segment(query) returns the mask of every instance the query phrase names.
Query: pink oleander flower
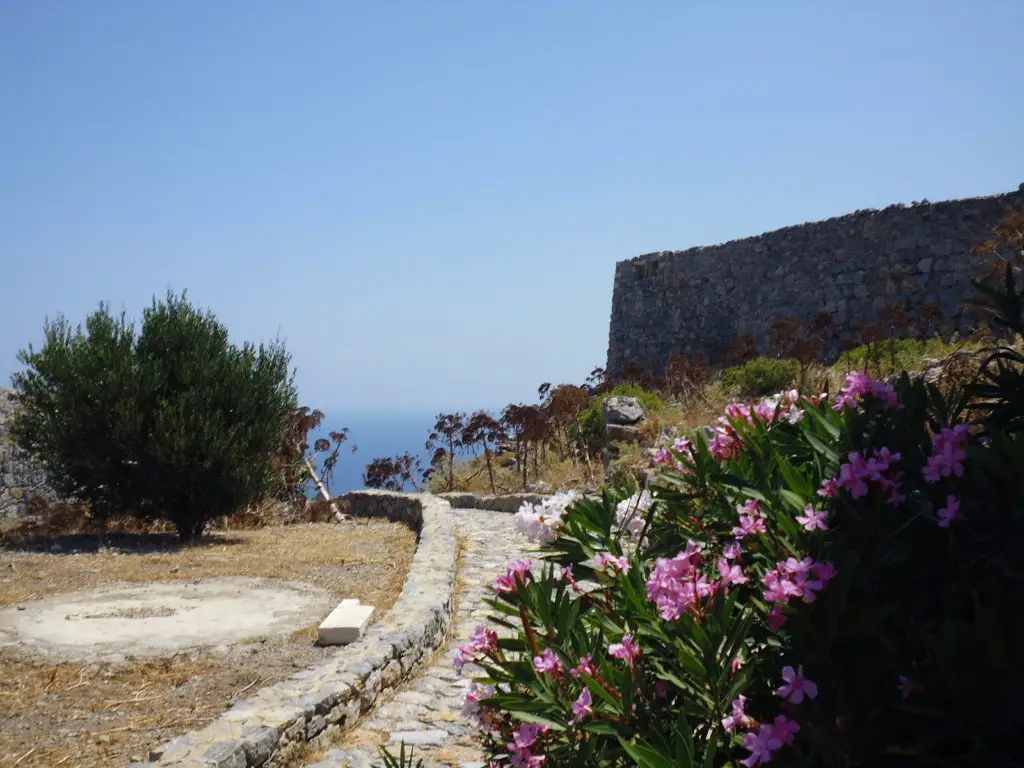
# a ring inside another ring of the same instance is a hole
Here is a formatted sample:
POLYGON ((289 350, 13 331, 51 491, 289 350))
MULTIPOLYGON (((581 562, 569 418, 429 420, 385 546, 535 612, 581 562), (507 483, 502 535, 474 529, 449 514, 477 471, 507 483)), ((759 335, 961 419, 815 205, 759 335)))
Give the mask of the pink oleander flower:
POLYGON ((597 674, 597 667, 593 664, 591 654, 586 654, 580 658, 579 663, 568 673, 574 678, 579 678, 583 673, 593 677, 597 674))
POLYGON ((938 521, 938 526, 944 528, 948 528, 953 520, 957 519, 960 506, 959 500, 953 495, 948 495, 945 507, 941 508, 937 511, 938 521))
POLYGON ((869 490, 867 480, 870 475, 865 458, 858 452, 850 452, 848 456, 849 462, 841 465, 839 475, 836 481, 836 487, 847 490, 855 499, 865 496, 869 490))
POLYGON ((821 487, 817 492, 818 495, 824 497, 836 497, 839 488, 837 480, 833 478, 823 480, 821 487))
POLYGON ((592 715, 592 697, 588 688, 584 688, 583 690, 572 706, 572 711, 574 716, 570 721, 570 725, 575 725, 586 717, 592 715))
POLYGON ((481 712, 482 708, 479 702, 492 697, 496 694, 496 688, 492 685, 481 685, 476 682, 471 682, 466 694, 464 703, 461 712, 463 716, 470 717, 478 716, 481 712))
POLYGON ((814 602, 817 594, 829 580, 834 577, 835 571, 831 564, 817 563, 808 557, 799 562, 794 558, 789 558, 785 561, 777 563, 775 569, 766 573, 762 580, 765 586, 763 596, 769 602, 781 605, 788 603, 791 598, 799 598, 808 603, 814 602))
POLYGON ((828 529, 826 521, 827 519, 827 512, 820 510, 816 511, 810 503, 805 508, 805 515, 801 516, 796 516, 796 520, 809 532, 816 530, 824 531, 828 529))
POLYGON ((706 577, 698 573, 701 549, 693 541, 689 541, 685 549, 672 558, 658 558, 655 562, 655 567, 646 584, 647 598, 656 605, 662 618, 668 621, 675 621, 682 613, 694 608, 699 600, 709 596, 713 590, 706 577))
POLYGON ((683 455, 688 458, 692 459, 692 443, 687 437, 679 437, 674 440, 672 447, 672 451, 683 455))
POLYGON ((730 674, 734 676, 739 670, 743 665, 743 661, 741 657, 735 656, 730 662, 730 674))
POLYGON ((752 768, 755 766, 770 762, 772 758, 772 753, 782 747, 782 739, 775 734, 775 728, 771 725, 761 725, 758 730, 747 733, 744 739, 744 747, 751 753, 748 757, 740 761, 742 765, 752 768))
POLYGON ((621 642, 613 644, 609 646, 609 654, 613 657, 625 661, 632 669, 635 660, 641 653, 639 646, 634 642, 632 634, 627 633, 622 638, 621 642))
POLYGON ((741 546, 739 542, 731 542, 730 544, 726 545, 723 551, 723 556, 728 560, 733 560, 737 559, 741 556, 742 550, 741 546))
POLYGON ((739 515, 739 525, 732 529, 732 534, 738 539, 742 539, 749 535, 760 533, 765 533, 766 529, 764 521, 760 514, 760 502, 754 499, 751 499, 746 502, 738 509, 739 515))
POLYGON ((722 584, 727 586, 733 584, 743 584, 747 583, 748 579, 743 573, 742 568, 737 564, 732 564, 724 557, 719 560, 718 566, 722 584))
POLYGON ((845 382, 832 407, 834 411, 840 412, 847 407, 857 407, 867 396, 883 405, 886 410, 898 410, 903 408, 895 392, 891 386, 875 379, 864 373, 856 373, 846 377, 845 382))
POLYGON ((783 612, 781 606, 776 604, 766 618, 766 622, 771 630, 777 633, 785 623, 787 618, 783 612))
POLYGON ((480 656, 488 656, 497 652, 497 644, 498 640, 497 633, 483 625, 479 625, 474 631, 467 643, 459 648, 453 664, 460 675, 465 664, 480 656))
POLYGON ((548 648, 543 651, 541 655, 534 657, 533 661, 533 665, 536 671, 541 674, 561 675, 565 670, 564 664, 558 655, 552 649, 548 648))
POLYGON ((571 563, 570 565, 560 568, 555 579, 558 581, 568 581, 571 585, 575 585, 575 582, 573 574, 573 567, 571 563))
POLYGON ((616 557, 607 552, 601 552, 594 556, 594 566, 599 570, 605 571, 607 570, 620 572, 624 574, 628 574, 631 568, 628 560, 625 556, 616 557))
POLYGON ((799 724, 780 714, 775 717, 772 725, 774 734, 781 741, 783 745, 792 745, 795 740, 795 735, 800 729, 799 724))
POLYGON ((888 504, 900 504, 905 498, 900 492, 900 484, 906 474, 892 466, 902 458, 901 454, 890 452, 888 448, 883 447, 874 451, 872 457, 868 458, 857 452, 849 452, 848 457, 849 461, 841 466, 839 475, 830 486, 831 493, 821 495, 834 495, 835 489, 846 489, 854 499, 866 496, 872 485, 889 494, 888 504))
POLYGON ((805 697, 814 699, 818 693, 817 685, 804 677, 803 667, 801 664, 796 670, 791 666, 785 666, 781 675, 786 683, 777 690, 776 694, 783 697, 786 701, 798 705, 802 703, 805 697))
POLYGON ((496 579, 494 586, 495 594, 516 592, 518 589, 517 579, 525 585, 530 583, 532 564, 531 560, 518 560, 508 565, 506 574, 496 579))
POLYGON ((745 696, 740 695, 731 703, 731 714, 726 717, 722 720, 723 729, 728 733, 732 733, 736 728, 747 729, 754 727, 756 725, 756 721, 745 713, 745 708, 747 700, 745 696))
POLYGON ((965 449, 969 436, 968 428, 963 424, 950 428, 945 428, 932 437, 932 452, 922 473, 926 483, 936 483, 943 477, 955 476, 962 477, 964 470, 963 463, 966 458, 965 449))
POLYGON ((543 765, 546 761, 546 757, 535 753, 538 738, 549 730, 547 727, 536 724, 521 724, 512 741, 507 745, 511 759, 511 764, 516 768, 536 768, 543 765))

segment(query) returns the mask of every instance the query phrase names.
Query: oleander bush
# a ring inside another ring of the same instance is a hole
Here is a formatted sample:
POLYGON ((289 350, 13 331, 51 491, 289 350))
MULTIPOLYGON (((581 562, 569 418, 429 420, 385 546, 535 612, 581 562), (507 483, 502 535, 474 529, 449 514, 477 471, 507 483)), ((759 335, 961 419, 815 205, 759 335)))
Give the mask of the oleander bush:
POLYGON ((474 678, 467 704, 486 728, 488 756, 498 765, 604 766, 745 765, 1012 765, 1024 702, 1024 675, 1016 661, 1024 650, 1024 581, 1017 555, 1023 543, 1024 444, 1010 435, 969 427, 932 386, 903 377, 895 389, 859 373, 831 400, 786 395, 753 407, 733 404, 708 438, 699 433, 657 456, 663 468, 658 484, 631 499, 611 489, 599 500, 569 499, 519 513, 525 530, 543 545, 535 562, 514 562, 495 586, 494 623, 508 630, 505 638, 482 626, 461 653, 474 678))

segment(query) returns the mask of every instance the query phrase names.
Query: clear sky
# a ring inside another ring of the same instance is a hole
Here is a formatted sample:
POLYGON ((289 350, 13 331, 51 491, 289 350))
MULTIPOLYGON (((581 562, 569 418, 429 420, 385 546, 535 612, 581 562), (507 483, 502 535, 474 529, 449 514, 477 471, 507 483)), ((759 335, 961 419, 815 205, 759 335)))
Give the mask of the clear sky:
POLYGON ((302 400, 327 411, 368 412, 467 409, 532 398, 540 382, 580 381, 605 358, 614 263, 641 253, 713 243, 871 206, 1005 192, 1024 182, 1024 3, 1020 0, 750 0, 548 1, 346 0, 3 0, 0 11, 0 378, 16 370, 16 349, 41 338, 43 319, 63 313, 77 323, 103 299, 137 316, 153 295, 181 289, 222 318, 237 341, 284 337, 294 358, 302 400))

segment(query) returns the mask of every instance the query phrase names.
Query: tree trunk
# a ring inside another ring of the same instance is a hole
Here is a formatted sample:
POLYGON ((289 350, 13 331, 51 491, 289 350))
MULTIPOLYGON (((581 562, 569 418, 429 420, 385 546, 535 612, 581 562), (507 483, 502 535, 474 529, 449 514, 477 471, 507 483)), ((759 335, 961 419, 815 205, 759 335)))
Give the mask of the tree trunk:
POLYGON ((307 470, 314 481, 316 488, 325 501, 327 501, 332 514, 336 516, 341 515, 339 510, 326 489, 326 487, 317 474, 311 462, 307 456, 302 456, 307 470))
POLYGON ((486 442, 484 444, 484 450, 485 462, 488 473, 490 485, 493 494, 497 494, 497 492, 493 470, 491 452, 486 442))

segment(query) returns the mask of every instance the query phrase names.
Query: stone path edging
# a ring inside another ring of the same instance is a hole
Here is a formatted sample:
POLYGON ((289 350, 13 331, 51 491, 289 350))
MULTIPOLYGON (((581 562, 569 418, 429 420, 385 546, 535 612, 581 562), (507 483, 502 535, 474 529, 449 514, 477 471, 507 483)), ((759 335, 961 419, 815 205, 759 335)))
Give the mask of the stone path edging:
POLYGON ((200 768, 239 768, 283 766, 296 759, 307 744, 315 747, 328 744, 372 707, 381 693, 395 688, 415 673, 434 650, 444 645, 451 625, 455 599, 457 560, 456 528, 451 506, 446 500, 425 494, 403 494, 379 491, 359 491, 345 495, 354 517, 379 516, 410 525, 418 534, 418 545, 401 595, 389 612, 369 629, 363 638, 340 649, 335 655, 255 694, 252 698, 237 703, 210 725, 172 740, 151 751, 148 762, 134 764, 133 768, 153 767, 200 768))
POLYGON ((537 493, 499 494, 498 495, 463 492, 448 492, 437 495, 441 498, 449 502, 453 508, 462 509, 477 509, 513 513, 517 512, 523 503, 539 504, 549 495, 537 493))

